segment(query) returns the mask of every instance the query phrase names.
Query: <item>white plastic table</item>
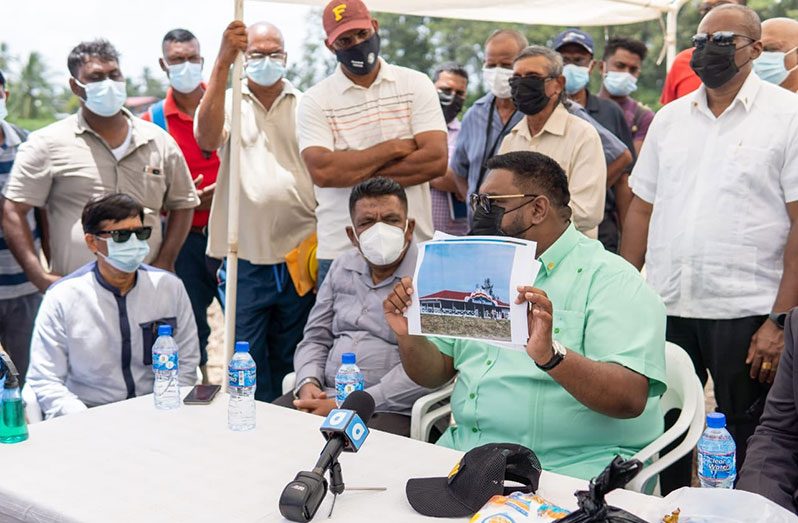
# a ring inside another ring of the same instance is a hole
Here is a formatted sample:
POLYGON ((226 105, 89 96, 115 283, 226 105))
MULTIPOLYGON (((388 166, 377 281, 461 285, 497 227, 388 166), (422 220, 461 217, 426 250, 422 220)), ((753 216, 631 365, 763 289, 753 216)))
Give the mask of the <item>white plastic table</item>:
MULTIPOLYGON (((277 501, 285 485, 301 470, 311 470, 324 443, 318 429, 323 418, 257 402, 257 429, 239 434, 227 429, 227 396, 220 394, 210 406, 182 406, 175 411, 156 411, 150 395, 31 425, 29 441, 12 445, 0 445, 0 521, 67 522, 282 522, 277 501)), ((338 499, 331 519, 327 519, 332 497, 329 493, 313 521, 348 522, 392 522, 441 521, 414 513, 405 496, 405 482, 412 477, 445 476, 460 459, 460 452, 373 430, 359 453, 340 456, 344 481, 348 487, 388 487, 384 492, 344 492, 338 499)), ((576 508, 573 492, 586 486, 584 481, 544 472, 538 494, 570 510, 576 508)), ((620 490, 607 497, 611 503, 641 514, 660 499, 620 490)))

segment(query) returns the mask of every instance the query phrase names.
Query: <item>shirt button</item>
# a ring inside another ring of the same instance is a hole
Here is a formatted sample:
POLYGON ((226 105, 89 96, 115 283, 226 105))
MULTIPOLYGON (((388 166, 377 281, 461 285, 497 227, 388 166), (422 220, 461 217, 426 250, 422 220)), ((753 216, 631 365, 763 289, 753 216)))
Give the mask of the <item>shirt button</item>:
POLYGON ((578 268, 577 272, 580 273, 582 272, 582 268, 578 268))
POLYGON ((547 267, 550 271, 551 270, 555 267, 555 264, 552 262, 550 262, 547 267))
POLYGON ((475 399, 476 395, 475 393, 470 393, 469 396, 470 399, 475 399))
POLYGON ((486 363, 486 365, 490 366, 492 364, 492 360, 487 360, 486 363))
POLYGON ((473 433, 477 433, 478 431, 479 430, 475 427, 472 427, 472 431, 473 433))
POLYGON ((561 331, 560 330, 559 328, 555 328, 553 332, 556 334, 557 334, 561 331))

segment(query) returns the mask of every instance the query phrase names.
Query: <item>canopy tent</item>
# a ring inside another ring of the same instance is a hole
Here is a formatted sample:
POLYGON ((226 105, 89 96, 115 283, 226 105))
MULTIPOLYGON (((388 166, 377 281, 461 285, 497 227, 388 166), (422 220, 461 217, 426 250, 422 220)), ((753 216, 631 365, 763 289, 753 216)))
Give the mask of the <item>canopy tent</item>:
MULTIPOLYGON (((678 11, 690 0, 501 0, 492 4, 481 0, 365 0, 370 10, 402 14, 435 17, 502 22, 522 23, 532 25, 583 26, 598 26, 628 24, 657 19, 665 15, 665 44, 667 52, 667 64, 669 68, 676 54, 676 28, 678 11)), ((240 153, 241 139, 240 118, 241 82, 233 81, 232 85, 233 95, 231 126, 230 187, 228 207, 231 211, 228 220, 228 242, 225 323, 225 346, 226 354, 224 368, 227 375, 227 363, 232 356, 235 336, 239 218, 237 211, 239 204, 239 191, 231 188, 240 187, 240 153)), ((329 0, 277 0, 278 2, 323 7, 329 0)), ((234 0, 234 19, 243 20, 243 0, 234 0)), ((233 69, 233 78, 241 78, 243 71, 242 55, 238 56, 233 69)))

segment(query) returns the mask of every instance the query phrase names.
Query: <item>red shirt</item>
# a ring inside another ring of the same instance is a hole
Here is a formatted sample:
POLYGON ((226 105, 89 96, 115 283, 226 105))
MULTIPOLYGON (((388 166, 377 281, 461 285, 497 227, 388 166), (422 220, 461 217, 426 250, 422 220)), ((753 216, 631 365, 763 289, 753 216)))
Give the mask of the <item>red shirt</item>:
MULTIPOLYGON (((180 111, 175 102, 171 86, 167 92, 164 104, 164 113, 169 133, 174 139, 182 151, 193 179, 196 179, 200 174, 204 175, 202 182, 197 189, 201 189, 216 182, 220 161, 216 152, 212 152, 208 157, 202 152, 197 143, 193 131, 193 115, 188 115, 180 111)), ((203 227, 207 225, 209 220, 209 210, 194 210, 192 227, 203 227)), ((140 117, 147 121, 152 121, 149 110, 140 117)))
POLYGON ((666 77, 661 96, 660 103, 664 105, 684 96, 698 89, 701 84, 701 81, 690 66, 690 62, 694 49, 693 47, 682 51, 676 56, 671 68, 666 77))

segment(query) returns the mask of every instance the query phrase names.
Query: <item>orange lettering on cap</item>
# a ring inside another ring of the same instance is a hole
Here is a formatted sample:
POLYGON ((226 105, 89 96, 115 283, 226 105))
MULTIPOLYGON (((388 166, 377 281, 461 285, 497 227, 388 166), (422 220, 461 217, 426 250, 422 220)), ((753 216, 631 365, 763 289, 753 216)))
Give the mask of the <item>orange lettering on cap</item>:
POLYGON ((347 7, 346 4, 340 4, 334 7, 333 7, 332 11, 335 17, 335 22, 340 22, 347 7))

